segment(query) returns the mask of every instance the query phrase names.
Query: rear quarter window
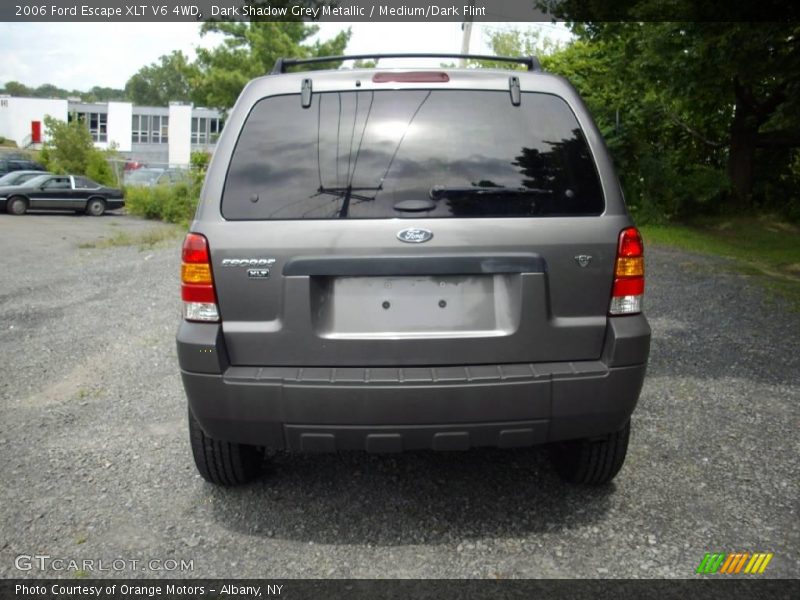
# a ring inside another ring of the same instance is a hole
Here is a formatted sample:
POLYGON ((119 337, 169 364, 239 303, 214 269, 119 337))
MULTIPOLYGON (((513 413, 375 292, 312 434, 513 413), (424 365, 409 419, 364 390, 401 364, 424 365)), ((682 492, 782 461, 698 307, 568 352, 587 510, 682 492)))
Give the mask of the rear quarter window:
POLYGON ((513 106, 507 91, 419 90, 380 90, 313 94, 311 107, 303 110, 299 95, 270 96, 256 103, 245 121, 230 162, 222 197, 222 215, 231 220, 429 217, 533 217, 600 214, 604 209, 604 200, 593 158, 576 118, 564 100, 550 94, 524 93, 520 106, 513 106))

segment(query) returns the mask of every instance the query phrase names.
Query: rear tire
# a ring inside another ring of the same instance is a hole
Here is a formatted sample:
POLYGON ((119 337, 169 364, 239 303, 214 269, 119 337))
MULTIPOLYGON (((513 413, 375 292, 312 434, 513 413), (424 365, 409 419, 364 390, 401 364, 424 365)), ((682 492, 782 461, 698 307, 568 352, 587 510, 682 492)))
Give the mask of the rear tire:
POLYGON ((104 214, 106 207, 105 201, 99 198, 91 198, 87 203, 85 211, 87 215, 94 216, 101 216, 104 214))
POLYGON ((203 478, 214 484, 222 486, 232 486, 244 484, 252 480, 260 474, 264 457, 262 452, 256 447, 247 445, 216 440, 206 435, 189 409, 189 429, 192 452, 197 469, 203 478))
POLYGON ((625 461, 630 433, 630 420, 618 431, 596 439, 575 440, 559 444, 553 449, 552 459, 559 474, 566 482, 589 485, 601 485, 610 482, 617 474, 625 461))
POLYGON ((6 205, 6 211, 10 214, 19 216, 20 215, 24 215, 26 212, 28 207, 28 203, 26 199, 22 197, 17 196, 8 199, 6 205))

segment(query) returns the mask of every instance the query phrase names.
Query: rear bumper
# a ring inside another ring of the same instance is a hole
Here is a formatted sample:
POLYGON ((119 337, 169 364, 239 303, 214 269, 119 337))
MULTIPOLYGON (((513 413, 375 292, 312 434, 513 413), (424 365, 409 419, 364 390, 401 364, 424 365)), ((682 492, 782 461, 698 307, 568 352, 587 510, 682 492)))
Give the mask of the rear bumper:
POLYGON ((182 322, 178 335, 178 355, 190 409, 206 433, 216 439, 296 451, 329 451, 356 449, 378 452, 418 449, 457 450, 477 446, 515 447, 601 435, 619 429, 629 418, 637 402, 645 374, 650 332, 644 316, 611 319, 602 359, 595 361, 521 364, 387 368, 259 367, 229 367, 219 325, 182 322))

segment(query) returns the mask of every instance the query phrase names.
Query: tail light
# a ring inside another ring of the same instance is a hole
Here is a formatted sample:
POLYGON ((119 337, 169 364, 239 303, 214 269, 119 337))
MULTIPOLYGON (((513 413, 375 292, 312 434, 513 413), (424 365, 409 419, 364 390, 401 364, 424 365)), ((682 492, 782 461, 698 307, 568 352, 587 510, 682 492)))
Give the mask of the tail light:
POLYGON ((219 322, 219 316, 210 261, 210 255, 206 238, 202 234, 188 233, 184 241, 182 251, 181 286, 181 292, 183 303, 183 318, 190 321, 219 322))
POLYGON ((644 291, 644 260, 642 239, 637 229, 632 227, 623 230, 620 234, 616 260, 612 296, 609 311, 610 315, 636 314, 642 312, 642 303, 644 291))

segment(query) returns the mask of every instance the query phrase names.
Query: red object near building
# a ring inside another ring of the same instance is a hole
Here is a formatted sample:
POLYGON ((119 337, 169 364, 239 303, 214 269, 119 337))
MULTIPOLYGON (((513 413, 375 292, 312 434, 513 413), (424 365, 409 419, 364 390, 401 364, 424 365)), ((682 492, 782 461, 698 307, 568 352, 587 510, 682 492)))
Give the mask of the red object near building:
POLYGON ((41 121, 31 121, 31 144, 37 144, 41 143, 41 121))

